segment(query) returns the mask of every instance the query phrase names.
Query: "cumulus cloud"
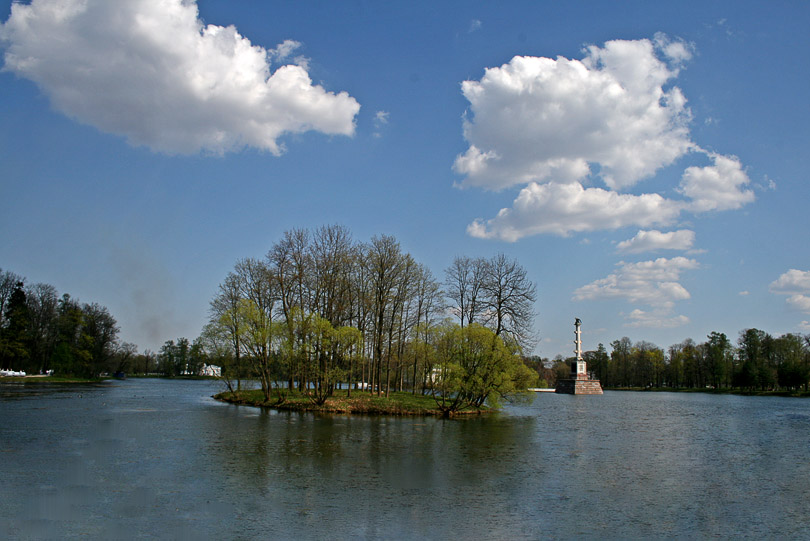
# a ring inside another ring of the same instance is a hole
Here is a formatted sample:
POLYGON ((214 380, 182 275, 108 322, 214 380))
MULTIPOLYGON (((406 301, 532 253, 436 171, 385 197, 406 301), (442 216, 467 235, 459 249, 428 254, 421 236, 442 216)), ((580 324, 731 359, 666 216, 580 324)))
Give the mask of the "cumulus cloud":
POLYGON ((810 313, 810 271, 803 271, 795 269, 791 269, 784 273, 776 280, 770 284, 769 289, 771 293, 782 295, 788 295, 786 302, 790 307, 801 312, 810 313))
POLYGON ((735 209, 753 200, 753 192, 744 188, 750 182, 738 158, 705 151, 690 139, 689 125, 691 114, 681 90, 672 84, 684 63, 692 57, 692 46, 658 33, 653 40, 612 40, 602 46, 587 46, 582 60, 517 56, 503 66, 486 69, 482 79, 462 82, 462 92, 470 104, 463 121, 463 134, 469 146, 455 161, 452 169, 463 177, 457 185, 494 190, 522 186, 511 208, 502 209, 494 219, 474 221, 468 228, 470 235, 513 241, 527 235, 546 233, 565 235, 573 232, 670 224, 683 212, 735 209), (686 199, 671 199, 655 193, 628 194, 622 193, 690 152, 704 155, 713 163, 705 167, 689 167, 684 174, 677 191, 686 199), (594 210, 594 204, 620 204, 615 208, 594 210))
POLYGON ((570 182, 580 180, 590 173, 590 163, 599 164, 605 185, 613 189, 632 185, 683 155, 691 146, 687 125, 689 112, 680 89, 663 87, 678 72, 656 56, 653 43, 649 40, 607 42, 604 47, 589 46, 583 60, 518 56, 500 67, 488 68, 480 81, 462 82, 462 92, 469 101, 473 118, 464 121, 464 135, 471 147, 455 161, 455 170, 466 177, 461 184, 496 189, 518 184, 551 180, 570 182))
POLYGON ((279 139, 285 134, 315 130, 326 134, 353 135, 359 103, 345 92, 333 93, 311 82, 305 58, 298 57, 295 64, 284 64, 301 45, 290 39, 269 50, 251 43, 232 26, 205 25, 200 19, 194 0, 146 0, 119 2, 96 0, 34 0, 29 4, 12 3, 11 17, 0 28, 0 37, 6 48, 4 69, 36 83, 58 111, 103 131, 124 136, 132 144, 171 154, 203 151, 219 154, 251 146, 279 155, 285 150, 279 139))
POLYGON ((656 230, 641 230, 633 238, 619 243, 616 249, 620 252, 629 253, 639 253, 662 250, 688 250, 692 248, 695 237, 694 231, 688 230, 681 230, 669 232, 663 232, 656 230))
POLYGON ((679 191, 692 200, 688 208, 694 212, 702 212, 714 210, 730 210, 740 208, 746 204, 754 201, 754 191, 742 189, 751 182, 737 158, 733 156, 724 156, 712 153, 709 156, 715 164, 705 167, 688 167, 683 175, 679 191))
POLYGON ((527 235, 546 233, 562 235, 578 232, 634 226, 646 227, 657 224, 665 225, 671 223, 680 212, 680 204, 666 199, 657 194, 644 194, 640 195, 622 194, 600 188, 584 188, 580 183, 566 184, 551 183, 541 184, 533 182, 521 190, 512 207, 502 209, 495 218, 485 221, 477 220, 468 226, 468 234, 481 238, 498 238, 511 242, 527 235))
POLYGON ((810 292, 810 271, 803 271, 795 269, 791 269, 784 273, 776 280, 770 284, 769 289, 772 293, 779 294, 793 294, 810 292))
POLYGON ((626 327, 645 328, 674 328, 683 326, 689 323, 689 318, 683 315, 671 316, 671 310, 662 309, 646 312, 639 309, 634 309, 627 317, 628 322, 626 327))
POLYGON ((803 294, 796 294, 790 296, 786 299, 786 303, 794 309, 798 310, 803 312, 810 313, 810 296, 803 294))
POLYGON ((696 269, 700 266, 696 260, 681 257, 663 258, 633 263, 620 262, 616 271, 608 276, 581 287, 574 291, 573 301, 608 299, 621 299, 633 304, 640 304, 652 307, 650 311, 635 309, 627 318, 630 326, 659 327, 668 327, 681 325, 688 321, 687 317, 673 315, 675 302, 690 299, 690 293, 679 283, 681 272, 696 269))

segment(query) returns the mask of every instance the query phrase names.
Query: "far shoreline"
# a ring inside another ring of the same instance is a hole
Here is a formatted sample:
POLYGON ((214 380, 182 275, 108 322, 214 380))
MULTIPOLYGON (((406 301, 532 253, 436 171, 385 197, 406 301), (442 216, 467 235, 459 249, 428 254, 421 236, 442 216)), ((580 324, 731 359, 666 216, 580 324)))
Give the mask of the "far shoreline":
POLYGON ((190 375, 176 376, 153 375, 130 375, 123 378, 117 378, 111 375, 100 376, 95 378, 88 378, 69 376, 37 375, 15 376, 0 376, 0 385, 7 384, 76 384, 99 383, 109 381, 126 381, 126 379, 155 379, 178 380, 217 380, 221 379, 214 376, 194 376, 190 375))
POLYGON ((686 393, 697 393, 719 395, 754 396, 773 397, 804 398, 810 398, 810 391, 768 390, 718 389, 686 388, 650 387, 604 387, 604 391, 641 392, 663 392, 686 393))

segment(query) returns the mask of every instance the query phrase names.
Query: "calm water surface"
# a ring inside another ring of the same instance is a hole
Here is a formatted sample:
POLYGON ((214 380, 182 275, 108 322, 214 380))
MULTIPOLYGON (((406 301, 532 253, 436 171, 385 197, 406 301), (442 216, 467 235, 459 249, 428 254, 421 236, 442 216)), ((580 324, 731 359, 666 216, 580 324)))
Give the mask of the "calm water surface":
POLYGON ((354 539, 458 539, 774 537, 806 538, 810 511, 810 400, 665 393, 607 393, 600 397, 541 394, 529 405, 511 406, 498 416, 457 420, 331 416, 272 412, 218 403, 209 397, 220 390, 219 383, 199 381, 132 380, 84 386, 0 386, 0 538, 87 538, 354 539))

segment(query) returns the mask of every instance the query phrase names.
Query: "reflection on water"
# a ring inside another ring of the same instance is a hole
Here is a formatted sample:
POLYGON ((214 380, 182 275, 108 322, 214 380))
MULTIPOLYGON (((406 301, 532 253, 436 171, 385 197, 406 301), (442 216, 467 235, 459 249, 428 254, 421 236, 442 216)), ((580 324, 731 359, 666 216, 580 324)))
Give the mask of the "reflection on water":
POLYGON ((541 394, 531 404, 508 407, 502 415, 454 420, 299 414, 220 404, 209 397, 219 390, 217 383, 194 381, 126 380, 91 386, 0 386, 0 537, 60 538, 64 536, 194 538, 502 538, 773 536, 800 537, 810 512, 810 400, 660 393, 607 393, 600 397, 541 394))

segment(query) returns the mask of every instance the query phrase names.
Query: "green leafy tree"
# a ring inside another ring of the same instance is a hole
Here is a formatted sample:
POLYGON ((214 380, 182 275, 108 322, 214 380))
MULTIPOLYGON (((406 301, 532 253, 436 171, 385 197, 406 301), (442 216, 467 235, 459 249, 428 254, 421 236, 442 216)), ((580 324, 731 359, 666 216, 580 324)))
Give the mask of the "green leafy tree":
POLYGON ((719 388, 726 378, 731 367, 732 347, 730 342, 724 333, 712 332, 708 337, 708 341, 706 344, 705 354, 707 371, 711 384, 714 388, 719 388))
POLYGON ((57 373, 68 375, 79 375, 82 370, 82 366, 87 363, 89 354, 82 346, 83 338, 83 321, 84 315, 78 302, 72 299, 69 294, 64 294, 59 301, 57 311, 57 341, 52 359, 53 370, 57 373))
POLYGON ((804 340, 801 336, 793 334, 786 334, 774 340, 772 353, 777 369, 777 378, 779 387, 784 389, 797 390, 806 385, 810 376, 810 371, 806 362, 807 353, 804 340))
POLYGON ((217 321, 213 320, 208 323, 204 326, 201 334, 195 342, 199 344, 201 349, 205 352, 204 355, 209 363, 220 367, 220 378, 225 384, 229 392, 236 392, 236 387, 235 374, 239 373, 234 366, 234 353, 231 340, 229 336, 229 331, 217 321))
POLYGON ((19 280, 10 294, 4 314, 3 326, 0 330, 0 367, 20 370, 27 361, 30 355, 27 347, 29 322, 30 318, 23 283, 19 280))
POLYGON ((82 305, 82 343, 89 356, 82 372, 85 377, 95 377, 107 369, 118 347, 118 336, 119 328, 115 319, 109 312, 107 308, 96 303, 82 305))
POLYGON ((175 376, 179 375, 177 357, 177 346, 173 340, 167 340, 162 346, 158 353, 158 370, 167 376, 175 376))
POLYGON ((58 337, 58 294, 53 286, 46 284, 39 283, 26 288, 26 293, 29 317, 28 337, 30 355, 28 371, 44 373, 51 368, 51 361, 58 337))
POLYGON ((583 357, 587 364, 589 370, 593 372, 595 378, 601 381, 602 385, 605 386, 609 385, 608 376, 609 363, 610 358, 603 344, 599 343, 596 351, 589 351, 584 353, 583 357))
POLYGON ((611 380, 616 386, 625 387, 630 385, 631 364, 632 342, 628 337, 624 337, 619 340, 616 340, 611 343, 612 350, 610 363, 612 368, 611 380))
POLYGON ((509 395, 524 392, 537 381, 537 374, 525 365, 515 349, 510 347, 491 329, 473 323, 463 328, 456 325, 445 325, 440 329, 437 344, 437 366, 433 374, 433 395, 439 408, 446 416, 468 408, 481 408, 485 403, 493 407, 498 407, 501 400, 509 395))
POLYGON ((750 389, 759 388, 763 389, 775 382, 775 374, 771 375, 767 364, 766 349, 768 344, 772 339, 767 333, 758 329, 751 328, 741 332, 738 342, 738 355, 740 360, 739 369, 735 376, 735 385, 741 388, 750 389))

